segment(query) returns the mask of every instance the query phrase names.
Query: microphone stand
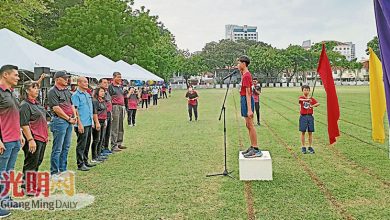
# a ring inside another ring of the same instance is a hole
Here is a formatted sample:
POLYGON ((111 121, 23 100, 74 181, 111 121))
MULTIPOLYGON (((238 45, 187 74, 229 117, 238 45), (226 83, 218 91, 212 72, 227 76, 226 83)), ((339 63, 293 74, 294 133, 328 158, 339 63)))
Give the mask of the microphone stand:
POLYGON ((229 174, 233 172, 231 171, 229 172, 227 168, 227 140, 226 136, 227 132, 226 127, 226 109, 225 104, 229 89, 232 77, 235 74, 230 74, 228 84, 227 82, 227 87, 220 113, 219 118, 218 120, 220 121, 223 113, 223 120, 224 130, 223 128, 224 136, 224 169, 222 173, 210 174, 206 175, 206 177, 221 176, 227 176, 234 179, 234 177, 229 174))

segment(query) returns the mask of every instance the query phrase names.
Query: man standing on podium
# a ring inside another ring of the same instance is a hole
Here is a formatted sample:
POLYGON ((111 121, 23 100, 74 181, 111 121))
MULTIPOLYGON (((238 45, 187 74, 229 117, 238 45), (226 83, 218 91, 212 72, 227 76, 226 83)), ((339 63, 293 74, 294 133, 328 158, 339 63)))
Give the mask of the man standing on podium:
POLYGON ((241 110, 241 114, 245 119, 247 129, 248 129, 251 146, 247 150, 242 152, 245 158, 250 158, 261 157, 263 154, 258 147, 257 140, 257 136, 253 121, 254 99, 252 95, 252 78, 251 74, 248 69, 250 62, 249 57, 245 56, 241 56, 238 60, 237 67, 241 74, 242 75, 240 95, 241 110))

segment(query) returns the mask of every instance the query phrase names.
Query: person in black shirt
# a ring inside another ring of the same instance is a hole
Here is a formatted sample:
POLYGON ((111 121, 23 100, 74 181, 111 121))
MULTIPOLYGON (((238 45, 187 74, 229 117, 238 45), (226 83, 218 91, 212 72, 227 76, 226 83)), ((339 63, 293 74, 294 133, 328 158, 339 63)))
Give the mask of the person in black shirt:
POLYGON ((103 161, 107 159, 107 157, 100 154, 102 153, 103 137, 105 136, 107 119, 107 108, 105 100, 105 92, 104 88, 100 87, 98 87, 94 90, 93 97, 93 113, 94 121, 96 121, 100 124, 100 128, 101 129, 97 130, 95 125, 92 131, 93 140, 92 145, 92 159, 98 161, 103 161))
POLYGON ((46 147, 48 140, 47 112, 45 109, 37 100, 39 93, 39 87, 38 82, 30 81, 24 83, 23 87, 24 99, 21 104, 20 109, 20 124, 22 128, 24 136, 27 138, 23 149, 25 157, 23 166, 24 180, 32 178, 33 181, 31 186, 25 186, 26 194, 29 195, 39 195, 39 189, 36 184, 36 173, 43 160, 46 147))
MULTIPOLYGON (((0 68, 0 178, 3 179, 3 172, 9 172, 13 170, 17 159, 18 153, 25 140, 20 130, 20 126, 19 103, 13 92, 13 89, 17 84, 19 80, 18 67, 11 65, 5 65, 0 68)), ((0 207, 0 217, 5 217, 10 215, 10 212, 0 207)), ((7 195, 1 198, 1 204, 7 204, 11 196, 7 195)), ((0 190, 3 194, 4 188, 4 184, 0 184, 0 190)))
POLYGON ((70 75, 69 75, 64 71, 57 71, 54 76, 55 84, 48 92, 48 104, 53 114, 53 117, 50 124, 50 128, 53 134, 53 144, 51 156, 51 165, 50 170, 51 174, 54 179, 60 179, 60 172, 67 172, 67 163, 69 148, 70 148, 73 125, 77 123, 76 111, 74 106, 72 104, 71 96, 72 96, 71 92, 67 88, 70 75))

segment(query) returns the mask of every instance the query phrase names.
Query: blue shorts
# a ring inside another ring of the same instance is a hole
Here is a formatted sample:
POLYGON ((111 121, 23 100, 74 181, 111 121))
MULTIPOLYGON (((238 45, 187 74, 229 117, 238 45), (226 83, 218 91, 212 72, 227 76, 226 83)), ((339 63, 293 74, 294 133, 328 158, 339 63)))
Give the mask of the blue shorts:
POLYGON ((314 119, 313 115, 301 115, 299 121, 299 131, 304 132, 313 132, 315 131, 314 126, 314 119))
MULTIPOLYGON (((248 114, 248 109, 247 105, 246 96, 241 96, 241 101, 240 99, 241 107, 241 113, 242 117, 248 117, 247 112, 248 114)), ((251 107, 253 113, 254 110, 254 99, 255 98, 251 97, 251 107)))

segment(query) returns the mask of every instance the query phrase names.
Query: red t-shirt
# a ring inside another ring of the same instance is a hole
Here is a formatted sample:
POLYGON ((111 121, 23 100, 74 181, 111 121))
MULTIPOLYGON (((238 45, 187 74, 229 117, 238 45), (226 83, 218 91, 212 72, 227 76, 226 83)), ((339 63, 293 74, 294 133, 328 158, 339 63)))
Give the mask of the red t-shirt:
POLYGON ((252 91, 252 97, 253 97, 255 102, 259 102, 259 98, 260 94, 257 90, 261 89, 259 86, 255 85, 254 84, 252 91))
MULTIPOLYGON (((318 103, 316 99, 312 98, 310 98, 310 101, 299 101, 300 107, 301 107, 300 114, 313 114, 313 107, 312 109, 311 105, 314 105, 318 103)), ((308 98, 304 96, 300 96, 299 99, 305 99, 308 98)))
POLYGON ((186 94, 186 98, 193 99, 194 99, 196 100, 188 100, 188 104, 193 106, 197 105, 198 102, 196 102, 198 101, 194 98, 199 97, 196 91, 191 92, 193 93, 187 92, 186 94))
POLYGON ((247 72, 242 75, 241 88, 240 94, 241 96, 245 96, 246 94, 246 88, 249 88, 250 90, 250 95, 252 95, 252 90, 251 92, 252 84, 252 77, 250 73, 251 72, 247 72))

